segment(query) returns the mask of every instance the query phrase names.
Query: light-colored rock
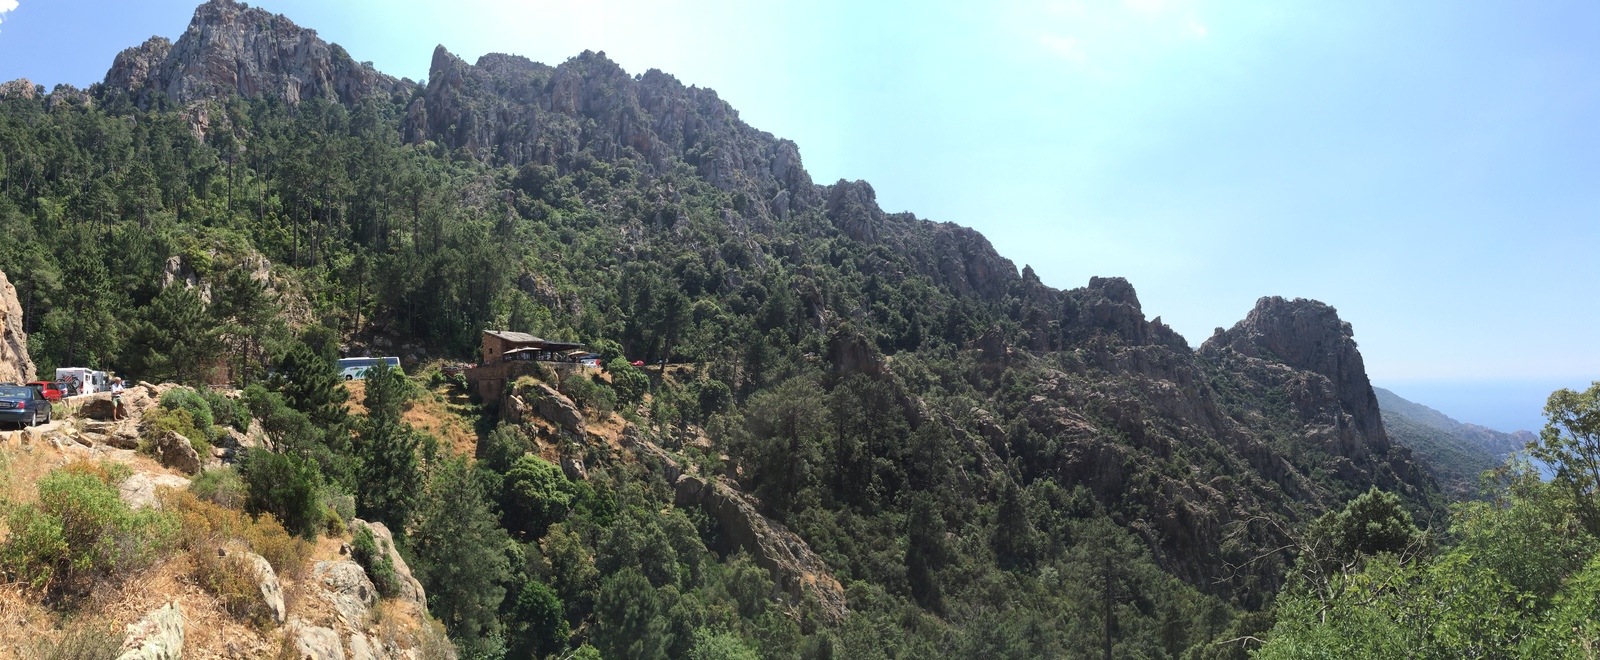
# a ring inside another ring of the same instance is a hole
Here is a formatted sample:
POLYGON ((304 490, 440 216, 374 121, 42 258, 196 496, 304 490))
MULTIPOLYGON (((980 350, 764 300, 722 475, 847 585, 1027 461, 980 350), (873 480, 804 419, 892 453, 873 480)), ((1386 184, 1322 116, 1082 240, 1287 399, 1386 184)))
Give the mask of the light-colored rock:
POLYGON ((352 525, 364 525, 371 530, 380 547, 386 549, 389 558, 393 565, 399 592, 396 597, 424 608, 426 607, 426 595, 423 587, 415 577, 403 558, 395 547, 392 534, 383 522, 370 522, 354 519, 352 525))
POLYGON ((37 98, 37 89, 35 83, 26 78, 21 78, 0 84, 0 99, 21 98, 19 99, 32 100, 37 98))
POLYGON ((162 607, 146 615, 143 619, 128 626, 126 636, 118 660, 178 660, 182 659, 185 633, 183 616, 176 602, 170 602, 162 607))
POLYGON ((180 470, 187 474, 196 474, 202 469, 202 462, 198 453, 187 438, 178 433, 169 431, 156 438, 153 447, 157 460, 163 465, 180 470))
POLYGON ((189 479, 168 474, 155 474, 140 472, 127 477, 119 486, 119 497, 132 508, 149 508, 159 506, 157 488, 168 487, 177 490, 185 489, 191 483, 189 479))
MULTIPOLYGON (((16 289, 9 281, 5 273, 0 271, 0 383, 23 383, 35 380, 36 373, 34 364, 28 354, 27 345, 28 341, 16 289)), ((30 86, 29 93, 33 91, 30 86)))
POLYGON ((534 402, 533 406, 541 417, 563 428, 581 440, 587 437, 587 428, 583 415, 572 401, 555 389, 543 383, 535 383, 525 392, 515 393, 525 399, 531 398, 534 402))
POLYGON ((364 628, 369 618, 370 608, 378 602, 378 595, 374 586, 360 565, 350 559, 336 562, 323 561, 316 562, 312 576, 322 584, 324 597, 333 605, 342 623, 350 628, 359 630, 364 628))
POLYGON ((310 625, 296 618, 291 623, 290 635, 299 658, 306 660, 344 660, 345 656, 338 633, 332 629, 310 625))
POLYGON ((231 0, 213 0, 198 7, 186 32, 174 43, 157 36, 138 47, 124 50, 115 60, 103 83, 110 93, 129 93, 139 105, 147 105, 158 92, 178 104, 237 95, 249 98, 268 96, 291 105, 321 95, 352 105, 369 95, 387 99, 390 94, 410 91, 412 84, 378 73, 369 65, 356 61, 340 47, 322 40, 314 31, 297 26, 284 17, 231 0))
POLYGON ((258 582, 258 587, 275 623, 281 624, 285 622, 286 610, 284 597, 280 583, 273 568, 265 558, 257 554, 246 552, 245 557, 252 563, 258 582))
POLYGON ((368 637, 358 631, 350 634, 349 645, 349 656, 351 660, 381 660, 384 656, 382 652, 382 645, 374 641, 370 641, 368 637))

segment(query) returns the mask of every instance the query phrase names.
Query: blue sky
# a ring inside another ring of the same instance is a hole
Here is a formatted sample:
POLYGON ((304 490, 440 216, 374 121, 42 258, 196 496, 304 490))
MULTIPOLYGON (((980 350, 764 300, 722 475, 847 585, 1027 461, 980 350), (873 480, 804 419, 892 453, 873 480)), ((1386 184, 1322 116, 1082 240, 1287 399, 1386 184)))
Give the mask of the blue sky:
MULTIPOLYGON (((1544 392, 1600 378, 1600 309, 1594 293, 1600 232, 1600 4, 1591 2, 1363 1, 1042 0, 1013 2, 765 2, 462 0, 456 2, 264 0, 255 4, 286 15, 392 74, 423 79, 435 43, 469 59, 498 50, 554 64, 586 48, 604 51, 632 73, 659 67, 689 84, 714 88, 753 125, 797 142, 815 180, 867 179, 886 209, 977 227, 1007 256, 1057 287, 1081 286, 1091 275, 1122 275, 1134 282, 1148 315, 1160 316, 1197 346, 1217 326, 1232 325, 1263 295, 1317 298, 1333 305, 1353 324, 1374 381, 1460 418, 1506 429, 1536 427, 1544 392)), ((116 52, 153 34, 178 37, 196 3, 159 0, 0 0, 0 64, 0 78, 85 85, 102 78, 116 52)))

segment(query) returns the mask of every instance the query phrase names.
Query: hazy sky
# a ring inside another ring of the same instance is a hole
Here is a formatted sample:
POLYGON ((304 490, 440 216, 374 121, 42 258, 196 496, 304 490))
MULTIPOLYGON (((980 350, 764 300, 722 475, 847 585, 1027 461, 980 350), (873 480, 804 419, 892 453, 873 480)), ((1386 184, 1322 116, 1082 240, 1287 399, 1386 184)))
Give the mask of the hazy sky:
MULTIPOLYGON (((1030 264, 1051 286, 1079 287, 1093 275, 1122 275, 1134 282, 1148 316, 1160 316, 1198 346, 1215 327, 1234 324, 1263 295, 1317 298, 1353 323, 1373 380, 1464 420, 1509 428, 1534 426, 1543 392, 1600 378, 1600 310, 1594 290, 1600 268, 1600 3, 1436 1, 1212 2, 1185 0, 990 2, 844 2, 404 0, 266 0, 255 4, 286 15, 391 74, 424 79, 435 43, 469 59, 496 50, 555 64, 585 49, 602 50, 633 74, 657 67, 690 84, 714 88, 757 127, 796 141, 815 180, 867 179, 885 209, 977 227, 1017 265, 1030 264)), ((155 34, 177 38, 193 12, 194 0, 0 0, 0 77, 85 86, 102 78, 116 52, 155 34)))

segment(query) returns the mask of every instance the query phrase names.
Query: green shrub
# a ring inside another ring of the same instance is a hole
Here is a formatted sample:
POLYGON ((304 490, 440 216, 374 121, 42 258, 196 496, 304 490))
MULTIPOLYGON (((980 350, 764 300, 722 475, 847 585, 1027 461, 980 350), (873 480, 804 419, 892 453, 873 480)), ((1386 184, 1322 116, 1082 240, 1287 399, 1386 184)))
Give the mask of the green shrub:
POLYGON ((197 497, 228 508, 241 508, 244 504, 246 493, 245 486, 237 471, 233 467, 225 466, 202 471, 194 477, 188 488, 197 497))
POLYGON ((398 583, 393 562, 389 556, 387 547, 380 547, 383 543, 376 538, 369 527, 358 524, 354 529, 351 545, 351 557, 362 567, 373 582, 379 593, 385 597, 392 597, 398 593, 398 583))
POLYGON ((168 410, 183 410, 189 412, 195 427, 205 434, 203 439, 210 440, 214 437, 214 429, 215 419, 212 410, 205 397, 193 390, 185 388, 173 389, 162 395, 160 402, 160 407, 168 410))
POLYGON ((209 456, 211 446, 208 433, 200 429, 190 411, 186 409, 175 409, 159 408, 148 412, 144 415, 145 425, 140 450, 148 454, 154 451, 154 441, 169 432, 178 434, 189 440, 191 445, 202 458, 209 456))
POLYGON ((270 513, 290 532, 308 538, 313 538, 324 522, 325 511, 321 501, 323 482, 316 463, 293 454, 278 454, 259 449, 251 449, 238 467, 246 488, 246 509, 255 514, 270 513))
POLYGON ((13 508, 7 522, 10 534, 0 549, 0 566, 10 578, 50 592, 82 593, 97 580, 118 577, 149 564, 174 547, 179 532, 175 517, 153 509, 133 510, 119 498, 116 487, 90 469, 56 469, 37 483, 39 501, 13 508))
POLYGON ((618 401, 624 404, 635 404, 643 400, 644 395, 649 392, 650 384, 649 377, 640 369, 633 366, 623 358, 618 357, 606 363, 605 370, 612 375, 612 386, 616 392, 618 401))
POLYGON ((250 414, 247 408, 241 401, 227 397, 216 391, 206 390, 203 394, 204 400, 211 410, 214 424, 218 426, 231 427, 238 431, 243 432, 248 430, 250 419, 250 414))
POLYGON ((584 410, 604 415, 608 414, 614 410, 616 402, 616 393, 610 387, 595 381, 581 374, 572 374, 560 382, 559 391, 571 399, 578 406, 584 410))

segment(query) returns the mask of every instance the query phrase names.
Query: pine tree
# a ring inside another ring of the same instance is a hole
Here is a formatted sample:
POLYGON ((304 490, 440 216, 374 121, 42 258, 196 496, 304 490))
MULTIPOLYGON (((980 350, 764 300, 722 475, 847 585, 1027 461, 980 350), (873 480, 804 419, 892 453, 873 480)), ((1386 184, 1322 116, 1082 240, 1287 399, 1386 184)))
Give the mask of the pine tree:
POLYGON ((443 460, 435 467, 425 495, 418 509, 417 523, 411 535, 413 549, 418 560, 416 571, 429 596, 430 612, 445 624, 453 636, 470 646, 498 629, 496 613, 505 595, 504 583, 511 577, 505 548, 511 541, 492 510, 482 479, 464 457, 443 460))

